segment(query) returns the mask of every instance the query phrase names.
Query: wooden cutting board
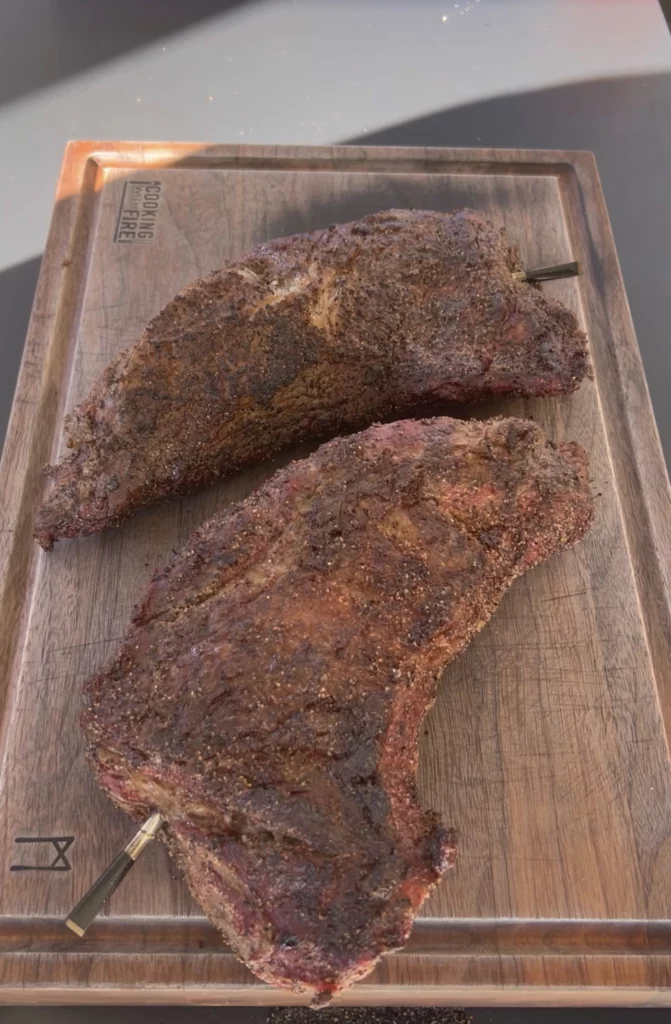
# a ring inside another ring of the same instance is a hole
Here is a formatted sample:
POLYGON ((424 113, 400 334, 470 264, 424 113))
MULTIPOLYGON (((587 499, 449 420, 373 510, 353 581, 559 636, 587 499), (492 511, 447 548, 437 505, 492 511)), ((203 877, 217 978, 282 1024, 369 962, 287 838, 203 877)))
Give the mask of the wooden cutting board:
POLYGON ((447 671, 423 738, 419 777, 422 799, 460 832, 460 860, 427 901, 405 951, 385 959, 370 977, 340 998, 343 1003, 671 1004, 671 778, 666 728, 671 719, 669 486, 595 165, 591 155, 581 153, 357 148, 284 148, 83 142, 67 150, 0 473, 0 678, 3 682, 0 841, 0 999, 5 1002, 289 1003, 299 999, 261 984, 233 956, 195 906, 159 843, 146 854, 82 941, 62 924, 66 913, 131 835, 134 827, 97 790, 85 764, 78 719, 80 685, 114 649, 152 574, 205 518, 259 484, 288 454, 195 497, 149 511, 117 531, 59 544, 47 555, 30 539, 35 510, 45 485, 39 470, 63 448, 63 416, 86 392, 105 365, 183 285, 268 238, 342 222, 388 207, 476 208, 507 229, 529 267, 579 259, 583 276, 542 286, 577 311, 589 337, 595 377, 569 399, 506 402, 461 413, 532 415, 556 440, 577 439, 589 450, 598 515, 588 539, 516 582, 488 627, 447 671))

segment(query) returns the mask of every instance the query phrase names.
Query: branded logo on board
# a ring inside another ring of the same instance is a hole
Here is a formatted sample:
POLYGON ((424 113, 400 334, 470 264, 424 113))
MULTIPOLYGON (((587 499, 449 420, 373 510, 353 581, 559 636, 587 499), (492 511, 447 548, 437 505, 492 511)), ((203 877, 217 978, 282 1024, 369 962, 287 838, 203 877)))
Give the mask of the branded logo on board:
POLYGON ((157 181, 125 181, 114 238, 115 242, 149 242, 154 238, 162 184, 157 181))
POLYGON ((51 837, 17 837, 14 841, 18 844, 41 844, 42 848, 48 843, 51 848, 49 854, 54 858, 47 864, 43 863, 37 864, 10 864, 10 871, 14 872, 33 871, 70 871, 72 867, 66 856, 67 851, 75 840, 75 836, 53 836, 51 837))

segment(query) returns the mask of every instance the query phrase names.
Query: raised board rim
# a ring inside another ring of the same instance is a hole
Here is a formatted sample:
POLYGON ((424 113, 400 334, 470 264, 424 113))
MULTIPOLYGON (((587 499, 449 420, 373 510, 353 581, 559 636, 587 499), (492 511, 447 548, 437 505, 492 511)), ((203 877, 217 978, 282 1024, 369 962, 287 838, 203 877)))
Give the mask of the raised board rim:
MULTIPOLYGON (((573 251, 584 269, 579 283, 585 308, 611 328, 600 332, 607 350, 594 354, 609 377, 608 402, 599 397, 668 742, 671 723, 671 526, 666 515, 671 491, 594 157, 581 152, 364 147, 285 147, 159 143, 79 141, 68 143, 0 468, 0 493, 9 496, 0 513, 0 615, 5 626, 0 642, 0 678, 9 680, 25 625, 24 610, 37 554, 31 523, 44 486, 40 468, 49 458, 51 440, 62 412, 62 396, 55 385, 67 371, 73 327, 78 318, 92 239, 101 171, 111 168, 134 170, 175 167, 317 170, 353 172, 548 175, 558 178, 573 251)), ((575 931, 567 937, 556 922, 534 922, 534 938, 523 922, 462 922, 463 930, 419 920, 409 946, 394 958, 399 965, 419 956, 438 963, 431 972, 445 977, 440 985, 365 983, 340 997, 343 1003, 430 1003, 469 1002, 459 991, 477 992, 477 1002, 515 1003, 580 1002, 599 991, 603 1002, 649 1002, 651 988, 660 986, 650 963, 649 985, 607 988, 587 982, 586 962, 592 957, 641 961, 671 964, 671 923, 638 921, 618 922, 575 922, 575 931), (449 958, 480 957, 482 964, 504 957, 518 963, 529 957, 556 960, 553 985, 513 986, 516 996, 510 1001, 510 987, 486 983, 486 973, 472 989, 450 978, 449 958), (594 925, 601 929, 600 941, 594 940, 594 925)), ((34 929, 21 920, 7 922, 0 976, 0 1002, 137 1002, 138 989, 128 987, 130 973, 149 986, 150 1001, 278 1004, 302 1000, 250 980, 226 982, 225 963, 234 963, 229 951, 190 953, 184 948, 166 952, 130 950, 129 942, 151 929, 149 921, 131 927, 123 952, 109 958, 111 975, 91 986, 96 960, 105 954, 64 941, 40 946, 34 929), (203 972, 186 967, 194 958, 216 962, 214 986, 204 982, 203 972), (184 960, 180 985, 157 979, 169 977, 177 955, 184 960)), ((57 924, 44 919, 44 930, 57 924)), ((113 918, 103 928, 115 928, 113 918)))

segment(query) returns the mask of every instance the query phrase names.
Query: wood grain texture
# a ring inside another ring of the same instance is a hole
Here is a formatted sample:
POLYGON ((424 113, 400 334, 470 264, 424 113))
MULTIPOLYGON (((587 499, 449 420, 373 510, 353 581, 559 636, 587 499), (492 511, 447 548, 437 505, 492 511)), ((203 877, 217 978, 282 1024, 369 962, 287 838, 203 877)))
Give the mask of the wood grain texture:
POLYGON ((587 540, 516 582, 488 627, 447 671, 425 728, 420 761, 421 798, 460 832, 460 859, 427 901, 406 950, 383 961, 369 978, 339 999, 344 1003, 671 1005, 671 778, 668 743, 671 706, 670 503, 666 474, 594 161, 589 154, 548 152, 242 147, 122 143, 72 143, 67 152, 0 473, 0 584, 3 771, 0 778, 0 1002, 288 1003, 299 999, 260 984, 228 951, 194 905, 159 845, 145 855, 82 942, 69 933, 61 919, 132 833, 128 820, 98 792, 86 767, 78 724, 80 685, 114 648, 152 574, 203 519, 251 490, 294 451, 203 493, 144 513, 118 531, 61 543, 47 555, 31 541, 33 517, 45 485, 39 469, 62 448, 62 415, 83 397, 102 368, 183 285, 267 238, 353 219, 389 206, 478 209, 507 229, 529 266, 580 260, 583 276, 542 286, 575 309, 588 334, 595 378, 568 399, 501 402, 462 413, 532 415, 555 440, 578 439, 590 452, 598 518, 587 540), (153 240, 126 244, 113 241, 124 182, 160 181, 160 206, 153 240), (14 843, 18 837, 75 836, 67 855, 72 871, 9 871, 11 865, 48 863, 54 856, 47 846, 14 843))

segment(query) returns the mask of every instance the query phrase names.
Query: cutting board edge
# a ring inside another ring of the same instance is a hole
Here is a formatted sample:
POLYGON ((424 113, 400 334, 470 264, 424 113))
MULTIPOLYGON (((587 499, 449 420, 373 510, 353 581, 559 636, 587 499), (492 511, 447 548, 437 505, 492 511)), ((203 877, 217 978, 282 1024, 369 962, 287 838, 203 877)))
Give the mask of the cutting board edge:
MULTIPOLYGON (((480 962, 476 977, 465 981, 458 960, 410 957, 400 954, 389 956, 376 970, 383 978, 363 981, 335 997, 331 1006, 596 1006, 671 1006, 671 988, 667 981, 671 967, 670 957, 647 958, 636 964, 635 983, 626 983, 632 957, 607 958, 611 972, 622 980, 615 984, 599 984, 599 966, 583 957, 492 957, 480 962), (431 980, 426 982, 409 980, 423 971, 431 980), (580 984, 571 983, 570 977, 582 978, 580 984)), ((126 979, 122 985, 112 978, 94 980, 99 973, 96 954, 46 960, 37 954, 16 954, 0 957, 0 1005, 145 1005, 288 1006, 309 1005, 309 999, 290 991, 267 986, 252 978, 213 978, 210 963, 201 965, 208 980, 181 981, 189 969, 189 962, 170 956, 119 957, 127 962, 126 979)), ((244 968, 236 962, 233 969, 239 974, 244 968)))
MULTIPOLYGON (((2 462, 0 466, 0 492, 15 494, 9 484, 21 477, 23 486, 10 505, 0 533, 0 613, 10 626, 10 644, 0 650, 0 668, 7 679, 17 645, 27 625, 22 607, 40 551, 31 539, 33 515, 45 487, 38 468, 48 460, 53 431, 65 401, 64 393, 55 394, 49 382, 55 366, 67 364, 70 338, 77 320, 79 295, 78 278, 88 257, 90 233, 95 219, 95 180, 109 153, 115 151, 119 166, 151 167, 152 148, 162 144, 73 142, 67 148, 2 462)), ((671 682, 671 674, 660 675, 659 665, 669 664, 669 530, 661 511, 671 492, 597 172, 592 155, 549 151, 389 150, 385 159, 375 148, 353 147, 352 170, 370 153, 377 171, 401 151, 406 164, 393 164, 408 173, 408 163, 420 170, 422 161, 450 168, 450 164, 479 170, 490 165, 499 171, 521 158, 528 173, 558 174, 566 189, 577 189, 587 222, 615 271, 601 287, 600 306, 616 308, 620 322, 612 347, 618 374, 620 400, 617 410, 604 410, 606 423, 623 423, 628 451, 611 453, 640 595, 648 583, 655 600, 640 602, 658 677, 671 682), (636 538, 640 497, 647 528, 640 544, 636 538), (589 219, 597 205, 600 213, 594 225, 589 219)), ((244 166, 275 159, 283 147, 213 146, 209 166, 244 166)), ((87 954, 77 954, 79 967, 57 992, 62 994, 86 993, 86 1001, 123 1002, 123 989, 71 988, 85 985, 87 954)), ((3 962, 21 964, 22 980, 35 987, 35 1001, 40 1003, 46 980, 45 954, 24 952, 2 956, 3 962)), ((296 157, 280 157, 300 164, 311 151, 328 166, 329 153, 346 162, 352 150, 347 147, 299 148, 296 157)), ((392 986, 365 986, 352 990, 360 1003, 367 988, 376 993, 371 1002, 393 1001, 392 986)), ((668 738, 671 715, 671 694, 659 692, 668 738)), ((187 144, 172 146, 179 159, 193 160, 198 147, 187 144)), ((257 986, 241 985, 240 1000, 249 1004, 257 986)), ((591 265, 582 287, 598 292, 591 278, 597 270, 591 265)), ((624 987, 622 998, 615 992, 612 1005, 627 1003, 631 990, 624 987)), ((0 979, 0 1002, 15 988, 0 979)), ((268 988, 268 1003, 278 1004, 285 997, 268 988)), ((578 222, 570 224, 574 241, 586 227, 578 222)), ((481 1004, 487 989, 477 987, 477 1000, 481 1004)), ((170 1001, 176 1001, 175 988, 167 987, 170 1001)), ((573 1001, 574 988, 568 988, 567 1005, 573 1001)), ((185 1002, 202 1001, 191 992, 185 1002)), ((582 238, 582 248, 589 252, 589 239, 582 238)), ((46 956, 55 965, 62 955, 46 956)), ((579 987, 580 1001, 584 999, 586 988, 579 987)), ((152 999, 157 998, 161 988, 152 989, 152 999)), ((406 953, 392 959, 405 962, 406 953)), ((552 987, 553 1002, 560 989, 552 987)), ((226 993, 239 991, 226 985, 226 993)))
POLYGON ((644 623, 665 730, 667 749, 671 753, 671 515, 671 485, 654 413, 596 161, 592 153, 574 153, 571 171, 561 173, 559 180, 565 196, 564 208, 573 245, 580 251, 583 268, 579 281, 584 303, 589 306, 592 315, 611 328, 598 333, 608 341, 607 350, 602 353, 595 381, 620 503, 642 618, 644 623), (604 396, 605 383, 610 379, 609 396, 617 396, 617 407, 604 396))
POLYGON ((38 558, 43 556, 32 535, 35 515, 47 485, 44 469, 51 457, 56 426, 63 414, 67 389, 54 387, 55 378, 60 383, 69 379, 68 369, 74 346, 96 209, 96 180, 99 168, 88 143, 70 142, 66 147, 55 196, 55 203, 40 271, 0 464, 0 494, 11 496, 0 508, 0 619, 4 627, 0 635, 0 715, 4 723, 7 691, 19 642, 26 626, 26 598, 38 558))

